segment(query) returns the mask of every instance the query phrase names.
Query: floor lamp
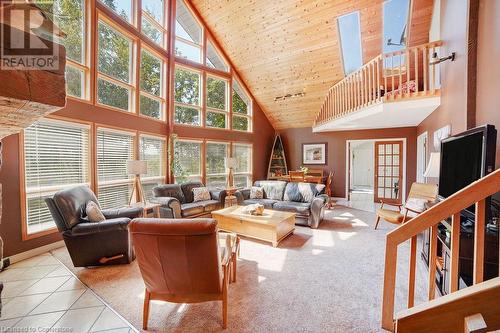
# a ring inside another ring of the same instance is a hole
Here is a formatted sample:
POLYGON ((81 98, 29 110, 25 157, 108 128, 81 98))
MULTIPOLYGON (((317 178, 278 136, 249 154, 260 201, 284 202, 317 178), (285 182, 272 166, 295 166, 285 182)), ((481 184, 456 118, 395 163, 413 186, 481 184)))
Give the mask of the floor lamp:
POLYGON ((135 193, 136 195, 136 202, 142 202, 143 205, 146 205, 146 199, 143 190, 140 176, 147 173, 147 161, 135 160, 128 160, 127 163, 127 173, 130 175, 134 175, 133 189, 129 201, 129 206, 131 205, 133 199, 135 193))

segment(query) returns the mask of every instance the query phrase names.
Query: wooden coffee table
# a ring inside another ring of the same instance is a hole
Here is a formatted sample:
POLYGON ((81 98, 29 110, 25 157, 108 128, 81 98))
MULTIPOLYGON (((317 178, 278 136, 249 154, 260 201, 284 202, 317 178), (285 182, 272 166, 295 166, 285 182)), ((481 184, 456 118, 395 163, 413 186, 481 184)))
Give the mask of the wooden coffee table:
POLYGON ((277 211, 265 209, 262 216, 256 216, 243 212, 244 206, 233 206, 212 212, 212 217, 217 220, 219 229, 236 233, 240 235, 257 239, 271 242, 274 247, 278 246, 278 243, 286 237, 294 232, 295 226, 295 213, 277 211))

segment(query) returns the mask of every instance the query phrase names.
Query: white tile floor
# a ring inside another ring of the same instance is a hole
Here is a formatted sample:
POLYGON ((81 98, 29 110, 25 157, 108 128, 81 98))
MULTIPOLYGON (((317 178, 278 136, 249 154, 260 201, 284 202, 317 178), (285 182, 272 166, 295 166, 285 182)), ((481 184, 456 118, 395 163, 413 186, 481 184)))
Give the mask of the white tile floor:
POLYGON ((0 318, 0 332, 69 332, 73 333, 96 332, 120 332, 127 333, 138 332, 134 328, 104 303, 89 289, 83 284, 63 265, 49 253, 46 253, 14 264, 0 274, 0 279, 4 284, 4 289, 2 293, 2 306, 0 318))

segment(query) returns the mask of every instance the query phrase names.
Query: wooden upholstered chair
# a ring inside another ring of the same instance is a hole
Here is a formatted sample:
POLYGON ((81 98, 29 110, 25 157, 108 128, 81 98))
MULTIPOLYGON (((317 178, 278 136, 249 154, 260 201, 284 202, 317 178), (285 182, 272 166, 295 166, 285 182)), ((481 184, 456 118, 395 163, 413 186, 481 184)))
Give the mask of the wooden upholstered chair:
POLYGON ((326 209, 331 209, 333 205, 333 196, 332 189, 331 189, 333 181, 333 177, 334 173, 330 171, 326 181, 326 195, 328 196, 328 200, 326 204, 326 209))
POLYGON ((302 182, 304 181, 305 173, 304 171, 289 171, 290 181, 293 182, 302 182))
POLYGON ((436 201, 438 189, 436 184, 430 184, 416 183, 415 181, 412 185, 405 205, 385 202, 381 199, 381 206, 377 211, 377 217, 375 227, 376 230, 381 218, 391 223, 396 224, 404 223, 413 217, 407 215, 411 212, 417 214, 422 213, 425 209, 425 203, 436 201), (384 205, 396 206, 399 210, 384 209, 384 205), (405 212, 401 212, 403 208, 405 212))
POLYGON ((147 331, 150 304, 150 300, 159 300, 176 303, 197 303, 209 301, 222 301, 223 328, 227 328, 227 299, 232 263, 233 282, 235 281, 236 267, 235 257, 238 250, 233 247, 238 245, 237 236, 230 234, 218 234, 217 223, 214 219, 134 219, 130 224, 129 229, 137 255, 138 264, 146 287, 145 294, 143 318, 143 329, 147 331))

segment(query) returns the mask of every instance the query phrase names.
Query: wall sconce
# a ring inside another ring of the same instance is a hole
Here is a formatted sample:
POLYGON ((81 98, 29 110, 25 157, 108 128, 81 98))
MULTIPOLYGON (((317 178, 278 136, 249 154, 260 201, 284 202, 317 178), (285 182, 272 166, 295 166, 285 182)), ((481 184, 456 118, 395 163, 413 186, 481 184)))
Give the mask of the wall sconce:
POLYGON ((436 65, 442 62, 449 60, 454 61, 456 56, 456 52, 452 52, 450 56, 442 58, 439 58, 437 52, 434 52, 432 56, 432 60, 434 60, 428 64, 431 65, 436 65))

